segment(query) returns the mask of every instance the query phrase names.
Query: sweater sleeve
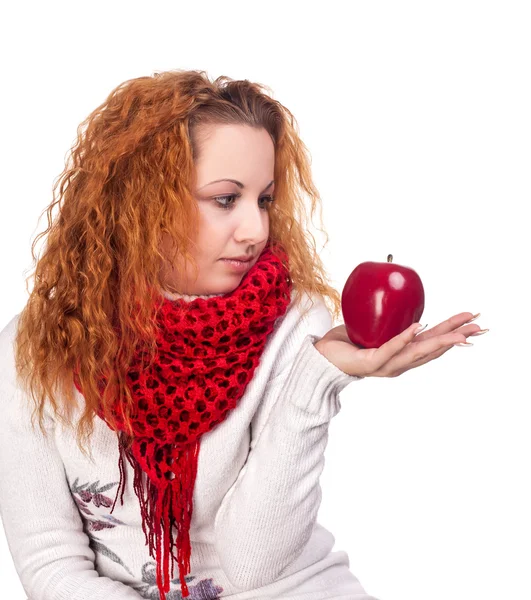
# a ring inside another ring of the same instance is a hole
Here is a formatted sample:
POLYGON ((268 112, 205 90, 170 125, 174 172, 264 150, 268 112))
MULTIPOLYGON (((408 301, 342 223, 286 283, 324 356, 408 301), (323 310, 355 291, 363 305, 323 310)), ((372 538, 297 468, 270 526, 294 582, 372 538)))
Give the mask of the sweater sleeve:
POLYGON ((262 586, 277 580, 284 570, 301 554, 313 531, 322 497, 319 479, 325 463, 324 452, 327 444, 329 422, 341 409, 339 394, 350 382, 364 378, 346 374, 325 358, 313 345, 332 327, 331 315, 323 301, 319 300, 304 319, 299 319, 283 344, 273 371, 273 378, 267 384, 262 402, 270 410, 261 428, 253 417, 251 449, 248 458, 237 479, 224 498, 216 516, 215 525, 215 543, 222 567, 230 581, 239 588, 247 590, 262 586))
POLYGON ((17 572, 28 598, 32 600, 136 600, 143 598, 136 591, 123 583, 106 577, 100 577, 94 566, 95 554, 89 546, 89 537, 84 533, 81 517, 70 492, 61 457, 54 442, 54 422, 50 414, 45 414, 46 438, 41 431, 36 417, 34 430, 30 424, 31 410, 25 394, 16 386, 13 356, 13 342, 15 317, 0 333, 0 410, 2 417, 0 424, 0 512, 8 545, 17 572))

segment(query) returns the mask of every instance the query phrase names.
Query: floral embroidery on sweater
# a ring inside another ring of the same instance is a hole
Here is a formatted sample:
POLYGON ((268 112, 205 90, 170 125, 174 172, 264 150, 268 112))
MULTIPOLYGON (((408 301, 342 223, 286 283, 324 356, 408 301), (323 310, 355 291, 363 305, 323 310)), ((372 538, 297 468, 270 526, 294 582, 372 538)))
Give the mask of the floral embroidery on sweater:
MULTIPOLYGON (((84 525, 84 530, 90 540, 90 546, 96 555, 105 556, 125 569, 134 578, 134 573, 130 570, 120 557, 101 541, 93 532, 109 529, 126 524, 111 514, 101 515, 105 520, 94 518, 94 514, 89 507, 91 503, 96 507, 112 508, 114 500, 103 493, 119 484, 119 481, 100 486, 100 480, 90 483, 79 484, 79 476, 73 483, 69 485, 72 496, 80 512, 84 525)), ((156 561, 148 561, 142 566, 140 579, 142 583, 129 586, 134 589, 144 598, 151 600, 159 600, 159 593, 156 583, 156 561)), ((189 586, 189 600, 220 600, 219 594, 223 591, 222 587, 213 584, 213 580, 211 578, 201 580, 195 585, 189 586)), ((167 600, 182 600, 179 575, 170 581, 176 588, 169 591, 166 595, 167 600)), ((189 574, 186 578, 187 585, 196 578, 189 574)))
MULTIPOLYGON (((187 575, 185 578, 189 591, 189 595, 186 600, 221 600, 219 594, 223 591, 222 587, 214 585, 211 578, 201 580, 195 585, 188 585, 196 578, 192 575, 187 575)), ((132 586, 142 597, 151 600, 159 600, 160 596, 156 582, 156 561, 145 562, 142 568, 142 584, 132 586)), ((182 600, 182 594, 180 588, 180 578, 178 576, 170 581, 171 585, 178 586, 178 589, 171 589, 166 595, 167 600, 182 600)))

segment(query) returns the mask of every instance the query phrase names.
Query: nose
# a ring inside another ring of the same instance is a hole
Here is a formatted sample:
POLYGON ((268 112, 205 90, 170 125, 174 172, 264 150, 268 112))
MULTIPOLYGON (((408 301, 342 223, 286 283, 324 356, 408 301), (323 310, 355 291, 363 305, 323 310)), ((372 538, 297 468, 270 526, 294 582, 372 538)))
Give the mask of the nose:
MULTIPOLYGON (((255 203, 254 207, 248 205, 244 206, 240 212, 235 230, 234 237, 238 242, 247 241, 252 244, 259 244, 268 238, 269 232, 269 216, 266 209, 262 209, 255 203)), ((241 204, 245 205, 245 202, 241 204)))

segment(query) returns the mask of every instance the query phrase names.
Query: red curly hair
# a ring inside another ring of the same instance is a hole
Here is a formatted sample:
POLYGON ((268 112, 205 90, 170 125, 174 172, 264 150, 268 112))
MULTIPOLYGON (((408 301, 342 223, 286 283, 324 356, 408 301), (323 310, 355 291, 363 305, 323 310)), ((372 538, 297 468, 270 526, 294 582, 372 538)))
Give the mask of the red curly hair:
POLYGON ((222 76, 211 82, 204 70, 173 70, 124 81, 79 125, 77 138, 63 172, 53 187, 53 200, 47 208, 48 226, 33 242, 31 251, 35 269, 33 274, 35 282, 27 303, 19 317, 15 346, 17 378, 33 400, 42 434, 45 409, 50 410, 59 421, 71 425, 71 409, 77 404, 72 372, 77 367, 85 400, 84 411, 77 424, 76 436, 81 452, 93 429, 93 418, 101 401, 109 423, 115 422, 110 411, 113 393, 119 393, 127 423, 133 402, 124 377, 137 344, 143 341, 152 361, 155 355, 156 320, 157 298, 152 292, 154 281, 162 288, 161 263, 169 258, 162 253, 160 243, 164 232, 173 240, 181 258, 197 267, 190 250, 199 225, 199 213, 193 192, 194 164, 200 150, 198 128, 203 125, 236 124, 266 129, 275 146, 275 201, 269 211, 271 244, 281 243, 287 252, 294 290, 323 296, 335 319, 340 316, 340 293, 330 285, 307 224, 306 197, 311 201, 311 218, 318 205, 323 233, 321 199, 312 181, 309 154, 297 131, 299 126, 289 110, 273 98, 268 86, 222 76), (40 237, 49 236, 39 261, 33 251, 40 237), (96 385, 104 372, 109 380, 102 396, 96 385), (133 316, 131 297, 144 299, 133 316), (52 210, 59 203, 59 213, 53 221, 52 210))

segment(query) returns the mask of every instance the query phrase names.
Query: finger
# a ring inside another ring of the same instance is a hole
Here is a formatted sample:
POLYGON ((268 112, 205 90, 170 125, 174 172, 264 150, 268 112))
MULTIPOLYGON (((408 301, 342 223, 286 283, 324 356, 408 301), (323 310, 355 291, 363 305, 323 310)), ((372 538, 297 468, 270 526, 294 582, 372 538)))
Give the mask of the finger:
POLYGON ((371 358, 371 365, 376 372, 381 369, 388 373, 401 372, 410 368, 410 365, 418 362, 431 354, 450 347, 454 344, 465 341, 462 333, 451 331, 445 334, 423 340, 419 340, 419 336, 414 333, 420 325, 415 323, 400 334, 378 348, 371 358), (404 350, 410 342, 414 342, 408 350, 404 350))
POLYGON ((454 343, 446 344, 441 346, 435 351, 422 354, 417 353, 418 358, 414 359, 410 355, 409 359, 401 360, 399 364, 397 356, 396 362, 391 361, 384 368, 385 372, 382 371, 382 377, 397 377, 410 370, 425 364, 430 361, 441 356, 450 349, 454 347, 454 343))
POLYGON ((400 369, 393 374, 392 377, 395 377, 400 375, 407 371, 420 366, 427 363, 434 359, 438 358, 448 351, 453 347, 452 343, 451 345, 443 347, 437 351, 429 354, 409 364, 407 368, 400 369))
POLYGON ((451 332, 447 334, 421 341, 416 340, 407 348, 389 361, 384 368, 387 373, 403 372, 410 369, 414 365, 419 365, 431 360, 430 356, 435 357, 449 349, 455 344, 463 341, 461 332, 451 332))
MULTIPOLYGON (((425 331, 418 335, 417 339, 423 340, 445 334, 451 332, 467 323, 474 315, 469 312, 464 312, 455 315, 432 328, 425 331)), ((474 333, 474 330, 470 331, 474 333)), ((475 329, 476 325, 473 326, 475 329)))
MULTIPOLYGON (((372 359, 372 366, 374 371, 378 370, 388 363, 396 356, 400 354, 409 343, 416 339, 415 336, 415 332, 421 325, 418 323, 413 323, 412 325, 396 336, 382 345, 374 351, 372 359)), ((392 370, 399 370, 403 365, 396 364, 392 370)), ((404 356, 403 364, 408 364, 408 359, 404 356)))
MULTIPOLYGON (((476 324, 470 324, 458 328, 452 331, 448 332, 448 334, 452 334, 455 338, 455 343, 466 341, 466 338, 476 333, 481 330, 480 326, 476 324), (464 335, 464 339, 457 339, 456 334, 464 335)), ((429 332, 435 330, 427 330, 414 337, 414 341, 425 341, 431 337, 438 337, 429 333, 429 332), (424 336, 428 333, 427 337, 424 336)))

